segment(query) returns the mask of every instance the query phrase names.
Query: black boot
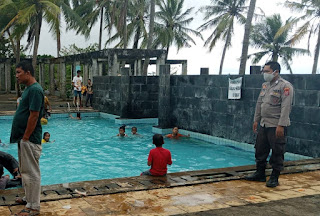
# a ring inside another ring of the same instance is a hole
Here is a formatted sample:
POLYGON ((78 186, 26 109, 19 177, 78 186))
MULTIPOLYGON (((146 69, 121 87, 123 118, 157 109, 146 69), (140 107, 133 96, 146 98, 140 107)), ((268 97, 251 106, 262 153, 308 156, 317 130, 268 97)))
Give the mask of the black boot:
POLYGON ((273 170, 269 179, 266 184, 267 187, 277 187, 279 185, 278 180, 280 173, 280 171, 274 170, 273 170))
POLYGON ((259 168, 261 169, 257 169, 255 173, 249 175, 244 177, 245 179, 246 180, 251 181, 266 182, 265 169, 263 168, 264 169, 259 168))

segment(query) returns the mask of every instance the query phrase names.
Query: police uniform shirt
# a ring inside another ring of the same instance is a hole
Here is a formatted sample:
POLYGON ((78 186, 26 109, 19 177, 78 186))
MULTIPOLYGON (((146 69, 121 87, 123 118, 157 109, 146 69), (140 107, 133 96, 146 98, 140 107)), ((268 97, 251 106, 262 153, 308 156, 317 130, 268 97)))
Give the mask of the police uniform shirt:
POLYGON ((267 127, 288 126, 290 125, 290 121, 289 116, 291 111, 294 93, 293 87, 291 83, 279 77, 279 79, 272 83, 268 82, 263 83, 261 91, 257 101, 254 119, 255 122, 260 122, 260 126, 267 127))

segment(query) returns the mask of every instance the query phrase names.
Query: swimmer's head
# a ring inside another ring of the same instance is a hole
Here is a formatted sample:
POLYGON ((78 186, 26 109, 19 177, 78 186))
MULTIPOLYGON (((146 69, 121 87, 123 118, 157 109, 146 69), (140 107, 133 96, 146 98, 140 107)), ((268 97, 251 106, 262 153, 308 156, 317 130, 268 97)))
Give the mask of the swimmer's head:
POLYGON ((179 131, 178 127, 174 127, 172 131, 173 134, 177 135, 179 131))
POLYGON ((81 119, 81 113, 79 112, 77 112, 77 118, 81 119))
POLYGON ((119 132, 120 136, 124 136, 125 134, 125 125, 123 125, 119 128, 119 132))
POLYGON ((43 135, 43 139, 47 142, 49 142, 50 138, 50 133, 49 132, 45 132, 43 135))
POLYGON ((132 127, 131 132, 133 133, 131 134, 136 134, 137 132, 137 127, 132 127))
POLYGON ((155 134, 153 137, 153 144, 157 146, 155 147, 160 147, 164 144, 164 140, 162 135, 160 134, 155 134))

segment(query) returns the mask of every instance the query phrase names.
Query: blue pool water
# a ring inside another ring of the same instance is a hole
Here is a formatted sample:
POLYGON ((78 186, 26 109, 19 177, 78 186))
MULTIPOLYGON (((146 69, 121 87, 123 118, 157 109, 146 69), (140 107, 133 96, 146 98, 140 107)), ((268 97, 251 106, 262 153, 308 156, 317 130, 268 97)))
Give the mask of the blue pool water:
MULTIPOLYGON (((51 140, 55 140, 55 143, 44 144, 40 162, 42 181, 42 185, 112 178, 134 176, 140 175, 141 172, 148 169, 147 162, 148 153, 154 146, 152 143, 152 129, 151 125, 143 124, 127 125, 128 128, 126 132, 129 136, 124 138, 116 137, 119 125, 116 125, 113 120, 96 117, 86 117, 82 120, 73 120, 66 118, 58 118, 50 119, 48 125, 43 126, 43 132, 48 131, 51 133, 51 140), (142 135, 141 137, 134 137, 130 136, 132 126, 138 126, 138 133, 142 135)), ((165 139, 165 143, 163 147, 171 150, 173 163, 172 166, 168 166, 168 172, 175 172, 206 169, 247 165, 255 163, 253 153, 231 147, 209 143, 191 138, 183 138, 179 140, 165 139)), ((0 120, 0 138, 4 143, 8 143, 11 129, 12 120, 0 120)), ((7 147, 0 147, 0 151, 8 152, 17 158, 17 144, 11 144, 7 147)))

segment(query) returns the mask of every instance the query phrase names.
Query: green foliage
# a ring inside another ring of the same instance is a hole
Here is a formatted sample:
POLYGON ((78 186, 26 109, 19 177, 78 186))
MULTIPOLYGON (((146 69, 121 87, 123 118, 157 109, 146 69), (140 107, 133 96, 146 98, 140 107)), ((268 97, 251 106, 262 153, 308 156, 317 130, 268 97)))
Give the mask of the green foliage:
POLYGON ((250 36, 251 42, 251 46, 262 50, 262 51, 249 55, 248 58, 253 57, 252 62, 255 64, 259 62, 263 57, 268 56, 268 60, 278 61, 279 56, 283 63, 292 74, 290 63, 294 55, 300 55, 309 54, 309 51, 305 49, 295 48, 291 46, 290 38, 289 34, 292 29, 287 28, 284 32, 282 29, 282 27, 291 22, 292 19, 288 19, 284 25, 279 14, 274 15, 266 18, 261 22, 254 26, 250 36), (281 34, 278 33, 281 32, 281 34))
POLYGON ((10 58, 14 57, 13 51, 9 40, 2 36, 0 36, 0 58, 10 58))
POLYGON ((193 8, 188 8, 187 10, 183 11, 184 0, 158 0, 157 5, 160 9, 155 15, 156 19, 155 24, 155 29, 154 34, 155 38, 153 47, 167 48, 167 53, 169 48, 172 44, 176 45, 178 50, 184 47, 191 47, 191 44, 196 44, 192 37, 189 35, 194 35, 202 38, 201 34, 197 31, 189 28, 188 27, 193 20, 193 17, 190 17, 193 8))
POLYGON ((77 46, 74 44, 69 45, 69 47, 63 47, 60 52, 61 54, 61 55, 65 56, 70 55, 74 55, 82 53, 86 53, 91 52, 98 51, 98 44, 96 43, 92 44, 89 45, 89 46, 85 48, 81 48, 77 46))
POLYGON ((309 50, 311 36, 315 34, 318 38, 314 53, 314 61, 312 71, 313 74, 316 74, 319 57, 320 45, 320 0, 302 0, 299 2, 286 0, 284 5, 289 8, 293 11, 299 12, 304 14, 303 15, 294 19, 289 23, 288 23, 282 28, 280 32, 292 27, 298 23, 298 22, 302 21, 304 22, 297 30, 290 40, 290 43, 293 45, 299 42, 305 35, 309 34, 308 39, 308 48, 309 50))

